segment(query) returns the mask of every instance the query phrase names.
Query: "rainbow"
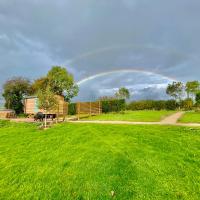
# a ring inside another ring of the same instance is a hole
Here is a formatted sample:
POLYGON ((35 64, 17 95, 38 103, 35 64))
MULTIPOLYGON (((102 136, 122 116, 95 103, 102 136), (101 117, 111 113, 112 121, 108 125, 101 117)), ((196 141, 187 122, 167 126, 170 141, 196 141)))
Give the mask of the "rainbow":
MULTIPOLYGON (((95 50, 86 52, 65 61, 64 63, 68 65, 71 65, 76 62, 85 58, 92 57, 99 54, 117 49, 122 49, 135 47, 136 48, 143 48, 151 50, 151 49, 155 49, 160 51, 164 50, 164 49, 158 46, 148 45, 144 45, 126 44, 117 44, 119 45, 115 45, 97 49, 95 50)), ((147 75, 158 75, 170 81, 177 81, 175 78, 166 76, 162 74, 156 72, 148 71, 141 69, 118 69, 120 70, 115 70, 104 72, 99 73, 85 78, 77 82, 77 83, 79 86, 84 83, 90 80, 93 80, 100 77, 117 73, 131 73, 135 72, 136 73, 138 72, 143 73, 147 75)), ((180 53, 173 50, 171 50, 169 51, 173 54, 175 54, 180 53)), ((157 71, 157 68, 156 69, 157 71)))
POLYGON ((148 71, 139 69, 122 69, 120 70, 114 70, 100 73, 93 75, 92 75, 81 80, 77 82, 78 87, 79 86, 87 82, 88 81, 93 80, 97 78, 102 77, 109 75, 111 75, 117 73, 144 73, 146 75, 158 75, 170 81, 178 81, 174 78, 163 75, 162 74, 148 71))

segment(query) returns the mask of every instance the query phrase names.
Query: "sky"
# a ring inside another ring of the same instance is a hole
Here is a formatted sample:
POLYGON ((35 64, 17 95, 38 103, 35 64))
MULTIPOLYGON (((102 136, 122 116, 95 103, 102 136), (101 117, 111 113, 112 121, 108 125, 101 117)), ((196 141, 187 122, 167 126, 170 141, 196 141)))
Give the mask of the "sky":
POLYGON ((80 91, 79 96, 74 100, 93 100, 100 96, 111 95, 120 87, 126 87, 131 90, 131 100, 144 99, 158 99, 167 98, 165 91, 166 85, 174 80, 185 82, 189 80, 200 80, 200 26, 199 22, 200 16, 200 0, 170 0, 166 1, 162 0, 58 0, 0 0, 0 87, 8 79, 15 76, 21 76, 29 78, 33 80, 45 75, 53 65, 60 65, 66 67, 69 72, 73 73, 77 83, 79 83, 80 91))

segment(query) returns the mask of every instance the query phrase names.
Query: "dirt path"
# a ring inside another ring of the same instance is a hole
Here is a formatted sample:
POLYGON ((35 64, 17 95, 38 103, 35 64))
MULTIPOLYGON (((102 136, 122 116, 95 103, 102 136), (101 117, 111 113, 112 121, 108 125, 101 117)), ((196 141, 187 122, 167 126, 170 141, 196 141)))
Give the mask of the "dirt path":
POLYGON ((181 117, 184 113, 185 112, 178 112, 176 113, 171 115, 167 117, 160 122, 162 124, 176 124, 181 117))

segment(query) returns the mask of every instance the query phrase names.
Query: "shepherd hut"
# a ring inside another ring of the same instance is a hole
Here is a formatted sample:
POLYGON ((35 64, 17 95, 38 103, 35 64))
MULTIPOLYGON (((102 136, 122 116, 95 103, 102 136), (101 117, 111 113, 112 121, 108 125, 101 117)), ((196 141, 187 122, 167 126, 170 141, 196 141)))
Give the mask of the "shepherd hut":
MULTIPOLYGON (((45 111, 41 109, 39 109, 38 102, 38 97, 36 96, 28 96, 24 98, 24 113, 30 116, 35 114, 39 112, 45 113, 45 111)), ((68 104, 69 103, 65 102, 64 97, 59 95, 55 95, 55 99, 56 97, 58 101, 58 103, 57 107, 53 110, 52 110, 45 114, 56 115, 58 117, 63 117, 64 119, 68 112, 68 104)))

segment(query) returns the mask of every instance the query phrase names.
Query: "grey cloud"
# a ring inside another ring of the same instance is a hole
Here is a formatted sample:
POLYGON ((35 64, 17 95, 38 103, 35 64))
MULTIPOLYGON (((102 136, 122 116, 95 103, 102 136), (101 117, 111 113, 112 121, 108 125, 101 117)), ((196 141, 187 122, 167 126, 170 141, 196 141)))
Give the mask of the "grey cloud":
MULTIPOLYGON (((175 78, 181 81, 199 79, 200 69, 200 61, 199 57, 200 53, 200 28, 199 24, 200 12, 200 0, 175 0, 163 1, 157 0, 153 1, 143 0, 103 0, 99 1, 95 0, 62 0, 58 1, 50 0, 45 0, 41 1, 37 0, 0 0, 0 85, 11 76, 21 75, 34 79, 46 73, 53 64, 61 64, 66 65, 69 70, 74 73, 76 80, 98 73, 108 71, 127 68, 130 69, 136 68, 159 73, 175 78)), ((115 88, 117 80, 113 80, 112 86, 115 88)), ((110 83, 105 81, 105 85, 110 83)))

